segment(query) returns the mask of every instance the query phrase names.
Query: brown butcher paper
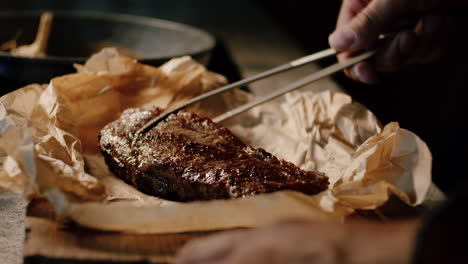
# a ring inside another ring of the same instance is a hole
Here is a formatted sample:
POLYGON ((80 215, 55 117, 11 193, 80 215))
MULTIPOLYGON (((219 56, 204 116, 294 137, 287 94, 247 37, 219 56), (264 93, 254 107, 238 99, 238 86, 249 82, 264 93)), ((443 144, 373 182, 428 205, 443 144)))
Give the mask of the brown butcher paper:
MULTIPOLYGON (((229 229, 239 227, 250 227, 290 217, 318 219, 342 220, 357 210, 374 210, 385 204, 393 195, 409 206, 415 207, 429 200, 443 199, 431 182, 431 154, 427 146, 418 136, 394 123, 381 126, 376 117, 365 107, 351 100, 347 94, 327 92, 296 92, 286 95, 284 100, 267 103, 224 123, 243 141, 255 147, 261 147, 283 159, 294 163, 303 169, 321 171, 331 179, 329 189, 319 194, 311 196, 292 191, 284 191, 230 200, 219 200, 182 203, 145 195, 116 177, 109 171, 97 147, 97 136, 103 126, 119 117, 120 113, 127 108, 159 106, 165 108, 226 84, 226 80, 223 76, 210 72, 189 57, 176 58, 157 68, 141 64, 117 53, 115 49, 105 49, 89 59, 85 65, 77 65, 77 73, 54 78, 47 86, 31 85, 15 91, 0 98, 0 159, 1 163, 0 186, 23 194, 30 199, 40 197, 48 199, 59 217, 71 220, 83 226, 103 230, 136 233, 169 233, 229 229)), ((249 99, 253 96, 236 90, 202 102, 189 109, 201 115, 212 117, 249 99)))

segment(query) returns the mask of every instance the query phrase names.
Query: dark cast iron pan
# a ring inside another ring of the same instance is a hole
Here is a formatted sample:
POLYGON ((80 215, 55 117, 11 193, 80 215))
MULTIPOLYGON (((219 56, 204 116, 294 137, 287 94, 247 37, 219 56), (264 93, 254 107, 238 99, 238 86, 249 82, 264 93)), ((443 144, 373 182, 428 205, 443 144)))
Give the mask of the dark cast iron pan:
MULTIPOLYGON (((24 85, 32 83, 48 83, 51 78, 61 75, 74 72, 73 63, 84 63, 87 58, 105 46, 117 46, 121 48, 130 50, 141 56, 140 61, 146 64, 158 66, 174 57, 189 55, 205 65, 208 63, 211 52, 215 45, 215 39, 209 34, 199 29, 185 25, 160 19, 123 15, 97 13, 91 12, 55 12, 50 36, 46 53, 49 55, 45 58, 29 58, 13 56, 6 53, 0 53, 0 94, 4 94, 24 85)), ((31 44, 34 40, 41 12, 35 11, 33 12, 0 12, 0 24, 3 28, 0 32, 0 43, 10 40, 17 32, 22 31, 18 41, 18 45, 31 44)))

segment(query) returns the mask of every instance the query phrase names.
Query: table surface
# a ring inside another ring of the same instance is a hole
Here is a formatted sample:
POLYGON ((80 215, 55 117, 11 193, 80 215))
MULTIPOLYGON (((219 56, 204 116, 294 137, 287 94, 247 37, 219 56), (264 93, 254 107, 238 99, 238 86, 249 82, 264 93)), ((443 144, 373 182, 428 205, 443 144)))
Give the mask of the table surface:
MULTIPOLYGON (((101 5, 94 9, 124 13, 155 16, 167 19, 171 19, 200 27, 209 31, 225 41, 234 60, 238 65, 242 75, 246 77, 263 71, 305 55, 305 53, 280 26, 261 9, 247 0, 234 1, 202 1, 205 5, 201 4, 197 5, 195 1, 183 1, 184 8, 179 9, 165 5, 163 11, 157 11, 158 6, 150 1, 134 1, 135 5, 129 7, 113 6, 111 1, 100 1, 101 5)), ((19 195, 0 190, 0 259, 2 263, 21 263, 23 259, 23 242, 25 238, 25 203, 19 195)), ((252 85, 250 87, 256 95, 263 95, 268 93, 273 89, 281 87, 318 69, 317 65, 312 64, 252 85)), ((340 90, 332 80, 327 78, 303 88, 316 91, 323 90, 340 90)), ((53 5, 57 1, 41 1, 41 5, 36 7, 53 9, 46 4, 53 5)), ((91 1, 83 1, 83 5, 90 4, 91 1)), ((69 3, 77 1, 61 1, 69 3)), ((58 7, 63 10, 63 5, 58 7)), ((72 8, 80 8, 79 5, 72 8)), ((32 3, 31 7, 35 7, 32 3)))

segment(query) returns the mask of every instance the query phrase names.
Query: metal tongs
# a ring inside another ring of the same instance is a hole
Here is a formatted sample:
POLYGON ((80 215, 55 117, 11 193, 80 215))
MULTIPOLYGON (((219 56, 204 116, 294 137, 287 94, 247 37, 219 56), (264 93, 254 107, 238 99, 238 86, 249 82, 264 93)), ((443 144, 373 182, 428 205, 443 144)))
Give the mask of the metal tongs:
MULTIPOLYGON (((286 64, 282 65, 248 78, 230 84, 196 97, 180 105, 170 108, 155 118, 151 120, 138 130, 136 134, 138 136, 148 131, 170 115, 177 112, 186 107, 210 97, 238 87, 246 85, 261 79, 299 67, 324 58, 336 55, 336 51, 332 49, 327 49, 301 58, 300 58, 286 64)), ((279 90, 275 91, 269 95, 259 98, 253 101, 229 111, 212 119, 214 122, 218 123, 237 115, 254 107, 274 99, 280 96, 305 86, 313 82, 345 69, 351 66, 367 59, 374 55, 376 51, 368 51, 359 55, 337 63, 322 69, 279 90)))

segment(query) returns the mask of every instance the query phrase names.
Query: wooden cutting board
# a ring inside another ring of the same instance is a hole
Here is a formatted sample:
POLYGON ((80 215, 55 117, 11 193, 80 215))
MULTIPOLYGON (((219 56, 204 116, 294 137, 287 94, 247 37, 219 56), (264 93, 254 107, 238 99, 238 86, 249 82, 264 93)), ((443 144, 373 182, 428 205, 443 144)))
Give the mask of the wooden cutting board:
MULTIPOLYGON (((143 235, 101 231, 84 228, 71 223, 67 224, 61 223, 54 220, 55 216, 51 207, 47 202, 39 200, 31 202, 28 207, 28 216, 26 220, 26 237, 24 253, 24 264, 74 264, 133 263, 172 263, 177 250, 189 241, 222 231, 204 232, 195 232, 175 234, 143 235)), ((404 205, 398 198, 390 197, 391 202, 381 207, 377 210, 367 211, 358 211, 349 218, 356 219, 362 219, 378 221, 384 221, 388 218, 394 219, 418 216, 417 209, 404 205)))
POLYGON ((62 264, 76 263, 85 264, 91 263, 95 264, 100 263, 171 263, 177 250, 188 241, 194 239, 207 235, 215 232, 202 232, 177 234, 143 235, 127 234, 108 232, 104 232, 87 229, 70 224, 60 224, 57 222, 49 219, 29 216, 26 221, 26 237, 24 253, 25 264, 47 263, 62 264))

